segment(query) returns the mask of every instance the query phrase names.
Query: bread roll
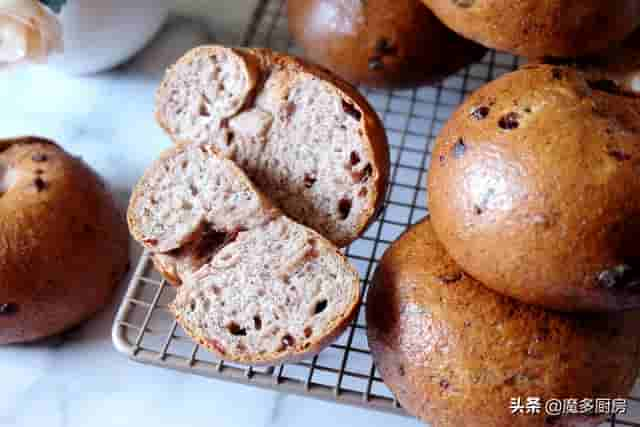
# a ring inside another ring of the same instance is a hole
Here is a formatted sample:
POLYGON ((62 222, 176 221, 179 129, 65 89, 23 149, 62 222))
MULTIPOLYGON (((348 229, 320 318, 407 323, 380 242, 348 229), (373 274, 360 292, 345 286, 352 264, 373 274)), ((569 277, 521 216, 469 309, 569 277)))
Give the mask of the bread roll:
POLYGON ((369 343, 378 370, 405 409, 435 427, 496 427, 595 426, 604 420, 599 416, 581 416, 545 417, 544 406, 548 399, 625 398, 637 378, 640 359, 640 337, 637 333, 640 320, 640 312, 580 315, 555 313, 521 303, 487 289, 469 276, 452 260, 437 239, 429 221, 425 220, 411 228, 386 251, 375 275, 367 300, 367 316, 369 343), (543 410, 537 415, 511 414, 511 398, 520 398, 524 404, 528 397, 540 397, 543 410))
POLYGON ((108 303, 115 289, 128 268, 128 237, 124 217, 120 215, 112 198, 101 179, 82 161, 70 155, 51 141, 35 137, 0 140, 0 344, 29 342, 62 332, 89 318, 108 303))
POLYGON ((476 91, 458 109, 443 128, 434 147, 428 183, 429 205, 435 230, 452 257, 471 275, 492 289, 525 302, 563 311, 604 311, 640 307, 640 246, 636 244, 640 231, 640 173, 640 98, 623 94, 573 68, 547 65, 533 65, 506 75, 476 91))
POLYGON ((288 2, 288 20, 290 32, 297 43, 302 46, 308 58, 328 68, 352 83, 382 88, 410 88, 432 83, 483 57, 486 49, 457 35, 442 24, 420 0, 367 0, 297 0, 288 2))

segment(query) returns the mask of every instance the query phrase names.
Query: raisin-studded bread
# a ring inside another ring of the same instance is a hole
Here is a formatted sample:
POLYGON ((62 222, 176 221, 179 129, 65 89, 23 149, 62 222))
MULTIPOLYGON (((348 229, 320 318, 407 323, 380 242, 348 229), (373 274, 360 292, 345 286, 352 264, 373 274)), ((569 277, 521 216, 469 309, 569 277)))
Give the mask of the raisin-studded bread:
POLYGON ((359 276, 333 244, 316 232, 289 219, 254 187, 252 183, 232 161, 221 156, 208 144, 190 144, 171 148, 150 168, 134 190, 128 212, 130 230, 136 239, 156 254, 156 262, 170 269, 181 284, 176 299, 170 306, 180 324, 193 338, 225 360, 256 365, 269 365, 303 358, 319 351, 342 333, 355 314, 359 298, 359 276))
POLYGON ((528 397, 539 397, 543 407, 551 399, 609 399, 627 396, 636 381, 640 366, 640 312, 632 310, 620 313, 594 314, 563 314, 524 304, 492 291, 462 270, 449 255, 434 232, 431 221, 427 219, 408 229, 385 253, 373 278, 367 298, 368 341, 376 367, 404 409, 434 427, 592 427, 603 425, 603 415, 569 412, 555 416, 543 410, 536 414, 514 414, 508 407, 514 397, 526 402, 528 397))
POLYGON ((638 170, 640 155, 640 98, 624 94, 613 81, 602 80, 568 66, 529 65, 487 84, 470 95, 442 128, 433 149, 428 179, 428 203, 434 229, 450 255, 466 272, 489 288, 527 303, 561 311, 608 311, 640 308, 640 247, 635 243, 640 231, 640 176, 638 170))
POLYGON ((61 333, 88 319, 108 305, 118 285, 128 270, 129 260, 129 241, 126 224, 114 198, 102 179, 86 164, 52 141, 35 136, 0 139, 0 345, 30 342, 61 333))
POLYGON ((237 163, 262 191, 269 195, 287 215, 319 232, 339 246, 345 246, 359 236, 373 219, 383 203, 389 172, 389 154, 385 131, 376 113, 356 89, 320 68, 307 64, 296 58, 263 49, 234 49, 217 46, 203 46, 190 51, 169 70, 157 93, 157 121, 177 143, 208 143, 237 163))

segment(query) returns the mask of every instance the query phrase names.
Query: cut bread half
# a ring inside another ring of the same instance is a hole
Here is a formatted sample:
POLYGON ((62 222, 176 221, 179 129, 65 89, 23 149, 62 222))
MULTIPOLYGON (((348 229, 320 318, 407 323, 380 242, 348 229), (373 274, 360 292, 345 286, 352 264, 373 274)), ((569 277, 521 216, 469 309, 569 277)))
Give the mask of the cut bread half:
POLYGON ((154 261, 171 280, 181 284, 170 308, 183 328, 190 336, 224 360, 251 365, 270 365, 302 359, 318 352, 341 334, 355 315, 360 293, 358 274, 334 245, 318 233, 289 219, 255 188, 251 182, 232 161, 221 156, 209 145, 188 144, 171 148, 151 167, 134 189, 128 212, 129 225, 134 238, 154 253, 154 261))
POLYGON ((252 180, 291 218, 314 229, 339 246, 345 246, 362 234, 383 204, 389 173, 389 153, 385 131, 375 111, 355 88, 324 70, 293 57, 262 49, 234 49, 217 46, 205 46, 191 50, 169 70, 158 91, 156 118, 176 143, 208 143, 237 163, 252 180))

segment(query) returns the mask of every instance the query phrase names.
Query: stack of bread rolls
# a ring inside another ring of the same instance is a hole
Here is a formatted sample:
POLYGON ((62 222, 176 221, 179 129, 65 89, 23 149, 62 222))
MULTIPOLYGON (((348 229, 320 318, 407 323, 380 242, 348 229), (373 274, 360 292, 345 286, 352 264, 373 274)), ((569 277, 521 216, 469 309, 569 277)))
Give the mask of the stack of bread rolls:
MULTIPOLYGON (((604 413, 545 413, 545 403, 555 399, 602 399, 625 398, 636 380, 640 363, 640 245, 640 197, 640 93, 637 88, 638 64, 638 34, 623 45, 588 61, 556 61, 552 64, 531 63, 484 86, 468 97, 444 126, 433 149, 428 185, 430 217, 409 229, 383 256, 368 296, 367 312, 369 343, 379 371, 404 408, 436 427, 461 426, 596 426, 604 420, 604 413), (513 401, 525 402, 537 398, 542 409, 522 415, 513 410, 513 401)), ((460 9, 443 15, 472 13, 474 2, 446 2, 460 9)), ((596 2, 581 2, 586 12, 596 2)), ((476 1, 477 6, 502 2, 476 1)), ((544 5, 564 4, 555 0, 544 5)))

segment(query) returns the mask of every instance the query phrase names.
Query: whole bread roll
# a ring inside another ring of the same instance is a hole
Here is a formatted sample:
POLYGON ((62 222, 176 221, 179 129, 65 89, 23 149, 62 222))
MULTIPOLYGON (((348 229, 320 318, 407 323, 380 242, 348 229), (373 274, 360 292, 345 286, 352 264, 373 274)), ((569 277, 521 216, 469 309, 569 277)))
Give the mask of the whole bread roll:
POLYGON ((449 256, 437 239, 428 219, 411 228, 386 251, 375 275, 367 300, 367 315, 369 344, 378 370, 405 410, 436 427, 502 427, 595 426, 604 420, 599 416, 578 416, 546 417, 543 410, 537 415, 512 414, 510 407, 512 397, 526 402, 527 397, 539 397, 543 409, 548 399, 624 398, 631 389, 637 377, 640 359, 640 337, 637 333, 640 320, 640 311, 606 314, 562 314, 523 304, 489 290, 464 272, 449 256))
POLYGON ((469 96, 442 129, 434 148, 428 182, 429 205, 434 227, 444 246, 465 271, 492 289, 525 302, 563 311, 606 311, 640 307, 640 246, 636 244, 640 231, 640 173, 640 98, 623 93, 589 74, 569 67, 545 65, 530 65, 490 83, 469 96))
POLYGON ((420 0, 396 0, 391 2, 384 0, 288 0, 288 21, 290 31, 297 43, 303 47, 308 58, 328 68, 352 83, 382 88, 409 88, 432 83, 473 62, 480 60, 487 50, 481 46, 463 38, 444 26, 420 0))
POLYGON ((124 216, 120 216, 112 197, 99 177, 82 161, 70 155, 51 141, 34 137, 28 137, 10 140, 0 140, 0 344, 27 342, 59 333, 87 319, 107 304, 114 290, 128 268, 128 235, 124 216))
POLYGON ((468 38, 489 47, 532 58, 549 56, 556 57, 574 57, 596 52, 624 39, 640 26, 640 3, 636 0, 546 0, 521 0, 516 2, 507 0, 422 0, 449 28, 468 38))

